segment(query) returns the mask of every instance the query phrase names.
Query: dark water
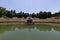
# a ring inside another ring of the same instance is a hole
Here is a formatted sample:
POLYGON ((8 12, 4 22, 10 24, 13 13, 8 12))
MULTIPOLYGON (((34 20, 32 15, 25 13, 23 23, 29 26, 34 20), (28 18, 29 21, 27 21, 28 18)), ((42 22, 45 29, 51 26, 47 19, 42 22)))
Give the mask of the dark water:
POLYGON ((60 27, 54 27, 44 26, 40 26, 38 27, 36 26, 32 27, 34 26, 29 26, 19 27, 21 26, 16 27, 12 26, 11 27, 7 26, 3 26, 5 27, 0 27, 0 40, 60 40, 60 27))

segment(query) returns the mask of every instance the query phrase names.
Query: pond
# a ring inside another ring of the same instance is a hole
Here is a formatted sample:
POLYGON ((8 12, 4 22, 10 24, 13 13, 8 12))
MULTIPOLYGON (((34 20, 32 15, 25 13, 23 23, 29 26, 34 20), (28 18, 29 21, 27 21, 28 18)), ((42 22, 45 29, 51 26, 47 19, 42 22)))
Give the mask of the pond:
POLYGON ((0 25, 0 40, 60 40, 60 27, 52 26, 43 24, 33 25, 20 25, 20 24, 16 26, 17 25, 12 25, 12 23, 10 27, 10 25, 0 25))

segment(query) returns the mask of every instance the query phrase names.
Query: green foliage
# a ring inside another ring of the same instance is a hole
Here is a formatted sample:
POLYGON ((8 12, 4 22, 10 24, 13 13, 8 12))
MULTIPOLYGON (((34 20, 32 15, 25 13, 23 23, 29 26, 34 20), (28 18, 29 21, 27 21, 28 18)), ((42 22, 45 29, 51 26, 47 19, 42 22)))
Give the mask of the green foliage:
POLYGON ((24 13, 24 16, 22 16, 26 19, 29 15, 28 13, 24 13))
POLYGON ((18 18, 22 18, 24 13, 21 11, 21 12, 16 14, 16 15, 18 18))
POLYGON ((53 15, 55 18, 56 16, 60 17, 60 11, 55 13, 53 15))
POLYGON ((38 18, 41 18, 45 19, 46 18, 50 18, 52 14, 50 13, 52 12, 44 12, 40 11, 38 15, 38 18))
POLYGON ((60 17, 60 11, 58 12, 53 13, 53 14, 50 12, 43 11, 45 12, 39 11, 41 12, 34 14, 36 13, 28 14, 30 13, 25 13, 21 11, 18 13, 17 14, 15 10, 11 10, 11 11, 4 9, 6 8, 0 7, 0 17, 4 17, 5 16, 9 18, 15 17, 22 18, 22 17, 26 18, 30 16, 30 17, 35 18, 33 17, 40 18, 44 19, 52 17, 58 17, 56 18, 60 17))
POLYGON ((13 14, 9 11, 7 11, 5 15, 6 17, 11 18, 13 17, 13 14))
POLYGON ((1 18, 3 14, 0 10, 0 16, 1 18))
POLYGON ((4 8, 0 8, 0 16, 1 18, 4 14, 6 10, 4 8))
POLYGON ((31 17, 33 18, 36 17, 35 13, 32 13, 31 17))
POLYGON ((48 18, 52 17, 52 13, 51 12, 47 12, 48 14, 48 18))
POLYGON ((55 13, 54 12, 53 17, 55 17, 57 19, 59 19, 60 15, 60 11, 55 13))
POLYGON ((16 17, 16 11, 14 10, 9 11, 13 14, 13 17, 16 17))
POLYGON ((35 17, 38 18, 39 18, 39 13, 36 13, 35 17))

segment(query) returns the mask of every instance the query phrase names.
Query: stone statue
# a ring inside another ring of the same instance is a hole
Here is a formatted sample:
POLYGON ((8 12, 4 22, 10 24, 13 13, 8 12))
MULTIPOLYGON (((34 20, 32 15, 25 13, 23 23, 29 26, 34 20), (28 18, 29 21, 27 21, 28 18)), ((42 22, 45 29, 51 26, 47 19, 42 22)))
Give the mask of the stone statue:
POLYGON ((27 24, 34 24, 33 20, 29 17, 26 23, 27 24))

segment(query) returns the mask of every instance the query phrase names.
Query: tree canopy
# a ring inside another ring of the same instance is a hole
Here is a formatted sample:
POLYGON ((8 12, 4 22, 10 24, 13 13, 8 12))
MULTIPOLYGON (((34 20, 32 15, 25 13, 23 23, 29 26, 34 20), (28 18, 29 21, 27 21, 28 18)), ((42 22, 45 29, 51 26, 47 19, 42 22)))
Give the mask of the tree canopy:
POLYGON ((21 11, 18 13, 16 13, 16 10, 9 10, 11 11, 7 10, 5 9, 7 8, 0 7, 0 17, 4 17, 5 16, 9 18, 17 17, 18 18, 22 18, 22 17, 26 18, 30 16, 30 17, 35 18, 39 18, 44 19, 52 17, 60 17, 60 11, 58 12, 56 12, 52 14, 52 12, 48 12, 44 11, 45 12, 41 11, 37 13, 33 13, 29 14, 31 13, 26 13, 21 11))

